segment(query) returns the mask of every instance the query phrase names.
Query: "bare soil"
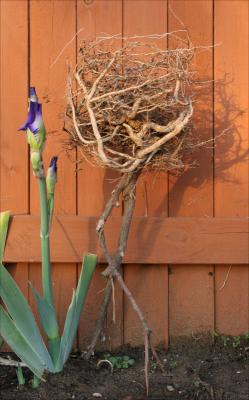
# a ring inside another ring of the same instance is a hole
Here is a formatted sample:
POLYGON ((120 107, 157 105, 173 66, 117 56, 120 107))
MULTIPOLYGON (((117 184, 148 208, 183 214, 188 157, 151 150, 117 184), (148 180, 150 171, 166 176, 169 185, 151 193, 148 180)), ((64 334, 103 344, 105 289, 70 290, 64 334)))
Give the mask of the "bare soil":
POLYGON ((103 354, 98 354, 89 362, 84 361, 80 353, 74 352, 71 356, 63 372, 55 375, 50 374, 46 378, 46 383, 42 383, 38 389, 32 389, 29 382, 32 376, 28 370, 24 371, 27 384, 18 388, 15 367, 0 366, 0 400, 67 400, 71 399, 80 400, 92 400, 96 399, 109 400, 143 400, 186 399, 193 400, 197 399, 226 400, 249 400, 249 339, 242 339, 239 343, 230 338, 225 344, 221 337, 212 342, 196 338, 180 340, 166 351, 161 349, 159 351, 160 357, 165 366, 164 374, 157 368, 154 360, 151 361, 150 380, 150 396, 146 398, 144 385, 143 356, 143 348, 122 347, 117 354, 128 355, 136 360, 135 364, 128 369, 115 370, 112 375, 108 364, 103 364, 97 369, 97 362, 103 358, 103 354))

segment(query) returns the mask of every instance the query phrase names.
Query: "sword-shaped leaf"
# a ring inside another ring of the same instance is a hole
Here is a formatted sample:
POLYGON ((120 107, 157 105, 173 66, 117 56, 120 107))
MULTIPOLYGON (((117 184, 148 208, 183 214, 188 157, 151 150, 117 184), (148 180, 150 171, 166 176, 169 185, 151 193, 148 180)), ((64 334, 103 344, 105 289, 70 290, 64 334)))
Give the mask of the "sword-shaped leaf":
POLYGON ((4 340, 15 353, 28 367, 35 375, 41 379, 46 366, 41 360, 39 355, 37 354, 29 343, 28 339, 23 336, 17 328, 13 320, 9 316, 2 306, 0 304, 0 333, 4 340))
POLYGON ((39 315, 41 323, 46 334, 49 339, 53 339, 58 338, 59 334, 57 320, 55 310, 53 306, 49 303, 48 303, 46 299, 42 297, 36 289, 30 284, 33 293, 35 298, 39 315))
POLYGON ((3 257, 6 241, 9 223, 10 215, 10 211, 0 212, 0 263, 2 263, 3 259, 3 257))
POLYGON ((97 256, 92 254, 88 254, 83 257, 82 268, 77 287, 75 294, 73 296, 67 315, 63 332, 61 340, 61 356, 60 358, 62 365, 65 363, 70 353, 77 330, 81 313, 87 294, 88 290, 93 274, 95 268, 97 263, 97 256))
MULTIPOLYGON (((0 264, 2 264, 4 252, 7 236, 8 229, 10 216, 10 211, 0 212, 0 264)), ((2 338, 0 336, 0 351, 2 347, 4 342, 2 338)))
POLYGON ((71 330, 72 330, 73 322, 75 315, 76 307, 76 303, 75 290, 73 290, 73 293, 71 302, 67 312, 66 319, 64 324, 64 328, 63 333, 61 338, 60 353, 58 360, 57 367, 58 371, 62 370, 64 364, 66 360, 64 361, 65 357, 65 354, 70 353, 71 347, 71 341, 68 340, 71 330))
POLYGON ((26 299, 14 280, 7 270, 3 265, 0 265, 0 296, 7 308, 8 312, 10 316, 14 322, 18 330, 25 338, 29 343, 35 353, 39 355, 41 361, 45 363, 47 369, 53 372, 54 368, 51 358, 42 338, 29 305, 26 299))

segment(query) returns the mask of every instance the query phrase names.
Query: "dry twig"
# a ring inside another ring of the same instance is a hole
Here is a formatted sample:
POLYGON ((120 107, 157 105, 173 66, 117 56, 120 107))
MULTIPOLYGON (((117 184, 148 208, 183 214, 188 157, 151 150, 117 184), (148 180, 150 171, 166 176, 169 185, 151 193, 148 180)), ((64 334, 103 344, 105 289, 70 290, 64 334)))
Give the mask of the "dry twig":
POLYGON ((27 365, 23 362, 17 361, 10 358, 5 359, 7 358, 0 357, 0 365, 12 366, 17 367, 27 367, 27 365))

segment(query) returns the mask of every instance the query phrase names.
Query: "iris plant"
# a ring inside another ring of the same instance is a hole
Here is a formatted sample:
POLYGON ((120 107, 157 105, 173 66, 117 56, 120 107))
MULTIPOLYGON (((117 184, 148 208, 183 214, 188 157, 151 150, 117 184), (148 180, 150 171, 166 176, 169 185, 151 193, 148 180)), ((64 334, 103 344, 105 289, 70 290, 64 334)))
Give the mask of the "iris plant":
MULTIPOLYGON (((0 304, 0 336, 12 349, 34 374, 33 385, 38 385, 43 376, 45 370, 53 373, 61 371, 70 353, 77 330, 80 316, 97 260, 96 255, 88 254, 83 257, 82 269, 80 275, 77 288, 73 293, 72 300, 68 310, 62 335, 59 334, 58 322, 54 305, 51 272, 49 235, 52 221, 55 188, 57 180, 57 157, 52 157, 46 176, 44 169, 42 157, 46 138, 46 132, 42 116, 42 107, 38 100, 34 87, 30 88, 29 108, 27 120, 19 129, 26 132, 27 141, 30 146, 30 155, 33 172, 38 181, 40 197, 40 229, 42 264, 42 282, 43 296, 30 283, 35 299, 41 324, 46 335, 48 343, 48 348, 46 347, 34 317, 27 301, 12 277, 2 263, 4 250, 7 234, 10 212, 0 213, 0 295, 5 307, 0 304)), ((23 383, 23 377, 19 366, 17 373, 19 383, 23 383)))

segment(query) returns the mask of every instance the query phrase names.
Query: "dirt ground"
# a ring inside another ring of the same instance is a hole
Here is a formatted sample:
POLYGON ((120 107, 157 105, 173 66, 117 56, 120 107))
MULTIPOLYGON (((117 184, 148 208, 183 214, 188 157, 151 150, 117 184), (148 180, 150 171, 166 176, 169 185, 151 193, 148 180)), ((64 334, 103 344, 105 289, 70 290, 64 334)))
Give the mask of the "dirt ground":
MULTIPOLYGON (((179 341, 167 351, 159 350, 160 357, 165 366, 164 374, 157 368, 155 362, 151 360, 150 373, 150 396, 146 399, 155 400, 173 399, 228 400, 249 400, 249 338, 238 339, 232 338, 216 338, 215 342, 190 338, 179 341)), ((73 353, 63 372, 55 375, 47 375, 47 383, 42 383, 38 389, 32 389, 28 382, 31 377, 30 371, 25 371, 26 385, 18 388, 15 371, 13 367, 0 366, 0 400, 22 400, 92 400, 96 399, 109 400, 146 400, 144 385, 143 358, 143 348, 135 348, 125 347, 119 350, 118 354, 127 355, 135 359, 135 364, 128 369, 115 370, 111 375, 110 366, 105 362, 97 369, 97 362, 105 356, 98 354, 89 362, 84 361, 79 353, 73 353)))

